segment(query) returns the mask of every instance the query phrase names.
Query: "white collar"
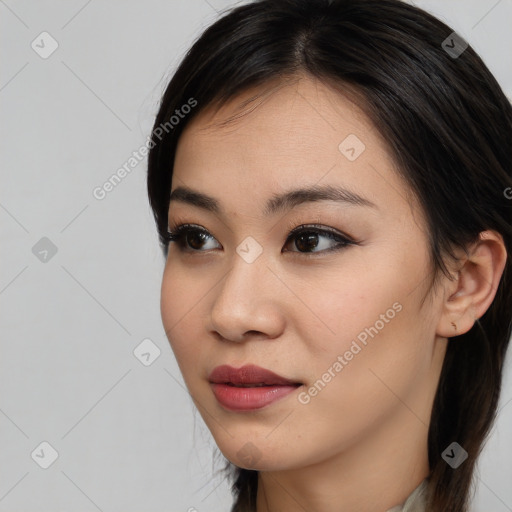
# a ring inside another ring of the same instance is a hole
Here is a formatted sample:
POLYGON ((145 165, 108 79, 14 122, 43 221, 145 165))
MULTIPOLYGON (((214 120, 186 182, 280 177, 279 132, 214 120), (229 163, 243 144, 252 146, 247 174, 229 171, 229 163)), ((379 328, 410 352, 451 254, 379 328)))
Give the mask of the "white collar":
POLYGON ((413 491, 406 500, 403 504, 395 506, 385 512, 425 512, 425 507, 427 484, 427 479, 424 479, 413 491))

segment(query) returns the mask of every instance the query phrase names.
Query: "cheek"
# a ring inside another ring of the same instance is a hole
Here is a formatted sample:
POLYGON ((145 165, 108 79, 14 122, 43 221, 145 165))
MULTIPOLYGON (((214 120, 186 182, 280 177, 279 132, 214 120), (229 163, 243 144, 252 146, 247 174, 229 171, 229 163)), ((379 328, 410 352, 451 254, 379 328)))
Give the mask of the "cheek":
POLYGON ((366 272, 341 272, 315 286, 315 293, 306 295, 316 315, 310 311, 303 314, 302 325, 303 339, 307 346, 307 359, 312 362, 307 375, 310 385, 317 381, 325 400, 339 401, 338 389, 343 389, 343 394, 349 402, 360 400, 368 406, 377 406, 386 393, 384 384, 379 381, 379 377, 392 386, 403 388, 409 379, 414 379, 415 370, 423 371, 422 364, 429 343, 421 343, 425 330, 417 304, 424 289, 419 286, 415 291, 409 275, 412 270, 411 266, 392 264, 391 259, 384 259, 382 252, 379 259, 373 259, 373 265, 368 265, 366 272))
POLYGON ((208 289, 200 273, 189 269, 185 269, 176 262, 176 257, 167 260, 162 279, 160 303, 161 314, 166 330, 172 328, 172 333, 174 330, 174 326, 178 326, 184 320, 191 315, 197 314, 196 310, 208 289))
POLYGON ((167 262, 162 281, 160 303, 161 316, 164 329, 179 366, 183 373, 187 374, 190 365, 198 355, 202 345, 201 341, 202 337, 197 319, 198 309, 206 291, 199 286, 191 286, 190 279, 184 272, 176 271, 171 264, 167 262))
POLYGON ((390 264, 383 263, 379 264, 358 265, 356 269, 351 266, 341 270, 304 283, 297 293, 304 303, 295 305, 303 312, 301 316, 302 330, 309 334, 303 339, 309 339, 312 351, 316 346, 319 353, 342 353, 350 348, 352 340, 359 339, 362 344, 370 337, 369 330, 373 333, 389 330, 400 315, 401 306, 406 296, 403 276, 399 276, 400 270, 390 264))
MULTIPOLYGON (((366 344, 359 341, 356 336, 340 336, 338 342, 333 345, 329 353, 315 354, 309 358, 315 362, 305 388, 306 395, 301 395, 301 413, 315 439, 323 438, 325 447, 337 446, 345 449, 380 426, 384 419, 400 411, 409 400, 409 394, 414 393, 425 373, 423 366, 421 352, 414 340, 415 333, 411 331, 411 324, 406 306, 377 333, 369 329, 370 334, 353 326, 353 332, 364 332, 368 334, 366 344)), ((313 442, 311 449, 316 450, 313 442)))
POLYGON ((371 299, 363 293, 355 294, 351 300, 339 300, 339 306, 345 308, 344 313, 340 314, 335 328, 338 335, 329 335, 330 343, 310 332, 312 342, 308 359, 314 362, 309 373, 305 391, 310 397, 303 395, 304 411, 312 418, 318 417, 329 424, 328 418, 336 424, 341 421, 349 437, 359 435, 365 425, 369 426, 401 404, 399 397, 406 401, 429 371, 429 351, 432 345, 428 341, 428 333, 418 317, 416 295, 403 293, 389 293, 384 287, 379 293, 375 292, 371 299))
MULTIPOLYGON (((163 325, 168 338, 172 337, 173 327, 177 324, 181 307, 180 302, 177 297, 176 283, 171 279, 171 275, 168 264, 166 264, 161 284, 160 309, 163 325)), ((181 303, 183 306, 183 301, 181 303)))

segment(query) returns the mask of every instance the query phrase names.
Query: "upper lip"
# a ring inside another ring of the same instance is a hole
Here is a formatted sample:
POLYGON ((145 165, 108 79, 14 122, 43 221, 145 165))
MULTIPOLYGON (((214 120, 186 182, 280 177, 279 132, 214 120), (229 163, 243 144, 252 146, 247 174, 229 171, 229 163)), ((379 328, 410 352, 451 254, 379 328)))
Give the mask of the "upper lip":
POLYGON ((214 383, 240 385, 262 384, 265 385, 296 385, 301 383, 289 380, 269 370, 251 364, 237 368, 227 365, 216 366, 209 376, 209 382, 214 383))

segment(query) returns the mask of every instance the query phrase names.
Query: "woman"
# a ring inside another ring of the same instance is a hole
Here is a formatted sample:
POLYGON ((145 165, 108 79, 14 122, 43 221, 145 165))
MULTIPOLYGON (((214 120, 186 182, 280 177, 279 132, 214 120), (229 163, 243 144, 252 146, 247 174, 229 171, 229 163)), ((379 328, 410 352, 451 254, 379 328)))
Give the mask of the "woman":
POLYGON ((500 391, 504 359, 511 332, 512 307, 511 264, 512 107, 488 69, 470 46, 446 25, 420 9, 395 0, 263 0, 235 8, 209 27, 190 49, 167 87, 155 122, 148 168, 149 198, 167 259, 162 282, 161 308, 163 324, 191 396, 229 465, 235 499, 232 511, 306 510, 466 512, 476 460, 494 419, 500 391))

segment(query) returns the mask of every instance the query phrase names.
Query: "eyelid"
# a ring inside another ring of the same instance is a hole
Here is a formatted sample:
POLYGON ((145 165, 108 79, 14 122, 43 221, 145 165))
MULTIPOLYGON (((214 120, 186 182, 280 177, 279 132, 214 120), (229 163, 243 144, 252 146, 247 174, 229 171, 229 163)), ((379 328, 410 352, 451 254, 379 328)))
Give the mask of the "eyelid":
POLYGON ((286 232, 289 232, 289 237, 299 232, 309 229, 313 231, 325 232, 346 239, 346 241, 354 244, 359 242, 355 238, 346 233, 339 230, 322 224, 316 223, 301 224, 297 226, 296 223, 291 222, 285 229, 286 232))
MULTIPOLYGON (((172 226, 168 226, 167 232, 165 234, 165 239, 169 242, 178 242, 178 246, 181 242, 183 237, 189 232, 203 233, 208 235, 208 237, 216 240, 214 236, 205 228, 199 225, 191 223, 181 223, 177 221, 173 223, 172 222, 172 226)), ((207 252, 209 251, 204 251, 196 250, 185 248, 186 249, 181 248, 182 251, 194 252, 196 253, 207 252)))

